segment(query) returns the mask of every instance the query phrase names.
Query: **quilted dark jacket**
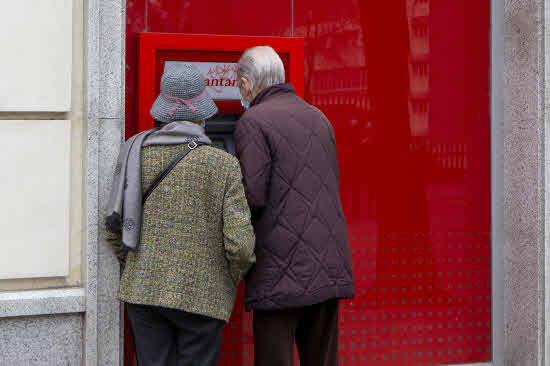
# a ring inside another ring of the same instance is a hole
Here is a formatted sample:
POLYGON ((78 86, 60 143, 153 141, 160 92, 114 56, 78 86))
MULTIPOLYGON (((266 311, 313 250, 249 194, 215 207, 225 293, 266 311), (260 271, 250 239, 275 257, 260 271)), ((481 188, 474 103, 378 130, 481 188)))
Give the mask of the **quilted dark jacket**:
POLYGON ((339 178, 337 152, 333 128, 322 112, 297 97, 291 84, 280 84, 266 89, 256 96, 249 109, 237 123, 235 134, 236 151, 241 163, 246 195, 251 209, 256 237, 256 264, 245 278, 246 284, 245 304, 246 310, 272 310, 306 306, 337 298, 352 298, 354 294, 354 284, 346 223, 339 195, 339 178))

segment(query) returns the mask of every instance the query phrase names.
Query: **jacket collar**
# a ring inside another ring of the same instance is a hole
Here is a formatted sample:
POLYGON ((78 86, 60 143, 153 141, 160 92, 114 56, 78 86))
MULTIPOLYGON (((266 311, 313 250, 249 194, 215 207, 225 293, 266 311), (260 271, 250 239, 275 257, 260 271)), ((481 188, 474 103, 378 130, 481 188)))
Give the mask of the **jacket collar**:
POLYGON ((251 107, 255 105, 259 104, 266 100, 278 95, 287 94, 295 94, 295 90, 291 83, 284 83, 283 84, 279 84, 263 89, 254 99, 251 104, 251 107))

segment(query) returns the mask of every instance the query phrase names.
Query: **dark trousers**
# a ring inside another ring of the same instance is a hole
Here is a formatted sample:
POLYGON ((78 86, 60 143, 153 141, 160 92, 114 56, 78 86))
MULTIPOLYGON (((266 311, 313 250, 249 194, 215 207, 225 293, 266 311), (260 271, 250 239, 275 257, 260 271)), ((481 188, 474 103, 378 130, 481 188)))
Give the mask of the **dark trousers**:
POLYGON ((338 366, 338 300, 332 300, 327 302, 311 306, 294 309, 289 309, 274 311, 255 311, 253 317, 255 366, 294 366, 294 344, 297 347, 301 366, 338 366))
POLYGON ((139 305, 126 303, 128 314, 134 335, 136 347, 136 353, 139 366, 217 366, 224 323, 223 321, 189 313, 182 311, 153 306, 139 305))

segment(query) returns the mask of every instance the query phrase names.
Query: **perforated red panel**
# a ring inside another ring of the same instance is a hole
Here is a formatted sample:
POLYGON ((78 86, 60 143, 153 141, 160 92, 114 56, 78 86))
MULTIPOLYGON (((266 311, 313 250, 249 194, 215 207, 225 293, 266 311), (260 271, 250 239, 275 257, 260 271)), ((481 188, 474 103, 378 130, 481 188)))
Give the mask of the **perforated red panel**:
POLYGON ((295 35, 306 37, 306 98, 324 111, 335 127, 341 167, 341 193, 349 226, 357 288, 357 297, 341 305, 340 359, 341 365, 432 365, 487 361, 491 359, 490 166, 489 76, 489 2, 476 0, 454 1, 428 0, 372 1, 340 1, 336 7, 331 1, 295 0, 295 35))
POLYGON ((341 323, 341 361, 367 361, 390 362, 395 365, 411 364, 426 365, 490 360, 491 333, 490 264, 487 255, 489 251, 488 235, 461 233, 434 233, 427 236, 398 234, 379 238, 374 235, 356 237, 354 244, 362 248, 353 250, 358 275, 359 295, 354 301, 347 302, 342 306, 341 323), (380 247, 381 241, 389 245, 380 247))
MULTIPOLYGON (((489 47, 490 17, 488 0, 403 0, 381 1, 344 0, 294 0, 294 35, 306 38, 305 79, 305 98, 325 112, 335 127, 341 167, 341 194, 349 227, 357 289, 356 299, 341 304, 340 365, 431 365, 482 362, 491 360, 490 168, 489 73, 489 47)), ((203 11, 212 5, 217 13, 222 5, 237 10, 237 1, 202 0, 199 12, 194 0, 179 7, 167 1, 128 1, 128 49, 134 49, 136 27, 145 21, 145 2, 149 7, 149 29, 176 32, 185 24, 185 32, 208 32, 202 25, 213 21, 211 12, 203 11), (179 19, 190 14, 193 20, 181 23, 179 19), (166 18, 164 9, 176 15, 166 18)), ((290 35, 290 3, 276 3, 268 22, 258 20, 265 19, 266 7, 256 2, 232 15, 240 20, 222 19, 214 31, 227 34, 290 35)), ((253 344, 250 314, 243 313, 241 299, 224 333, 220 365, 253 366, 253 344)), ((129 54, 129 87, 134 86, 137 60, 129 54)), ((127 92, 127 105, 135 111, 133 89, 127 92)), ((127 118, 127 131, 135 131, 135 119, 127 118)))

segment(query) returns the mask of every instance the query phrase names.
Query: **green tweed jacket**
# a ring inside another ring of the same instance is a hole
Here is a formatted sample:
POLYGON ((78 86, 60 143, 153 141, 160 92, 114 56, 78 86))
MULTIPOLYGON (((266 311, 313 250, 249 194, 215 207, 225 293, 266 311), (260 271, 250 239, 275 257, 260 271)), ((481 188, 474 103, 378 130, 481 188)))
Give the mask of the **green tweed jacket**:
MULTIPOLYGON (((106 229, 105 239, 115 247, 118 257, 125 263, 120 284, 118 299, 125 302, 166 307, 228 321, 233 308, 239 282, 255 261, 254 249, 255 239, 248 206, 242 184, 240 167, 237 159, 222 150, 209 146, 201 146, 188 154, 157 187, 148 198, 143 208, 141 240, 138 250, 127 253, 120 250, 120 236, 106 229)), ((186 145, 156 145, 144 147, 141 151, 142 169, 142 186, 144 191, 153 180, 186 145)))

